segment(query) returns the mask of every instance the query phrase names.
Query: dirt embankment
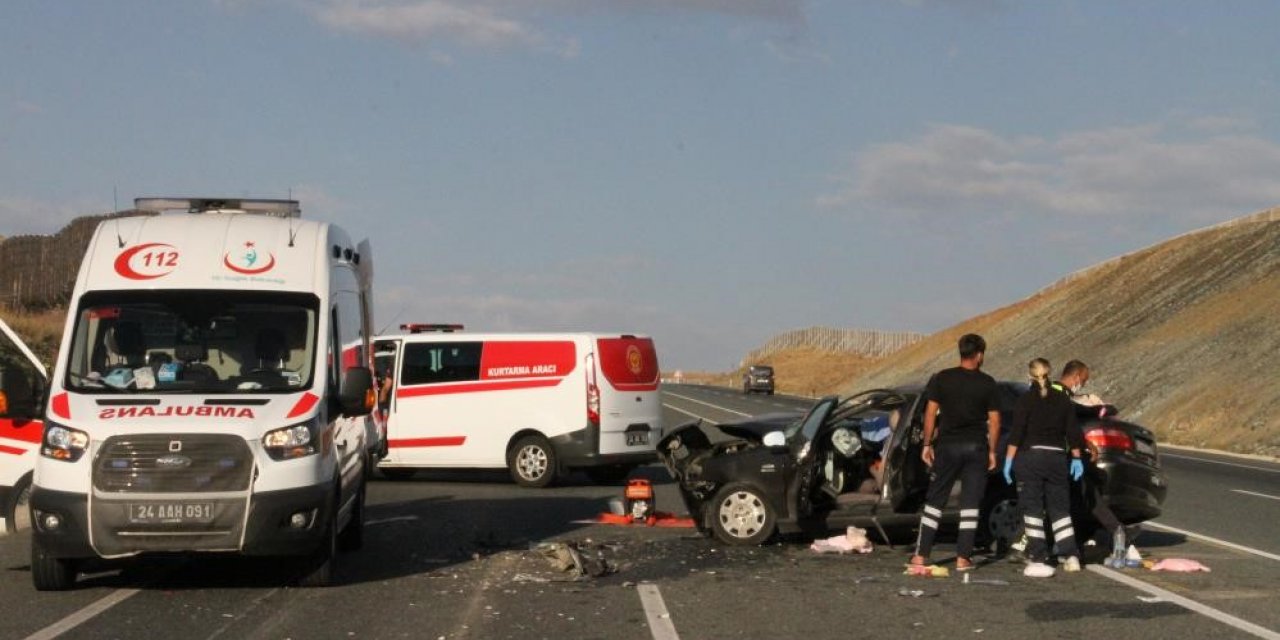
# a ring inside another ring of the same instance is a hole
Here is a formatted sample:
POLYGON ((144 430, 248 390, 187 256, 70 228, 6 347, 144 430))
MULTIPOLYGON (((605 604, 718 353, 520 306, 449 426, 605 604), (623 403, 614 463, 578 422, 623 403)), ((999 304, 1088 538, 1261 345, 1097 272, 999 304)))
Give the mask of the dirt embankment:
POLYGON ((864 373, 847 379, 837 388, 843 393, 880 385, 923 381, 932 371, 954 364, 956 338, 967 332, 979 332, 988 340, 987 370, 999 378, 1023 379, 1027 360, 1041 355, 1058 366, 1075 357, 1089 363, 1093 372, 1089 389, 1121 408, 1123 416, 1152 428, 1166 442, 1272 456, 1280 454, 1280 387, 1275 358, 1280 346, 1280 212, 1274 210, 1230 224, 1183 236, 1081 272, 1027 299, 961 323, 894 354, 864 373))

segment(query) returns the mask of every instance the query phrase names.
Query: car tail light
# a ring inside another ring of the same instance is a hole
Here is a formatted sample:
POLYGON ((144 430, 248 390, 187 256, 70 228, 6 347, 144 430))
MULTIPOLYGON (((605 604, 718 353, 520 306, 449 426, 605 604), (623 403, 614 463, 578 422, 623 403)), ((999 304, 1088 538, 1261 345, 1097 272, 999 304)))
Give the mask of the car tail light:
POLYGON ((596 379, 593 355, 588 355, 586 365, 586 410, 588 422, 592 426, 599 427, 600 421, 600 394, 599 389, 596 383, 596 379))
POLYGON ((1085 439, 1094 444, 1101 449, 1115 449, 1128 451, 1134 449, 1134 444, 1130 435, 1125 431, 1118 429, 1101 427, 1090 429, 1085 433, 1085 439))

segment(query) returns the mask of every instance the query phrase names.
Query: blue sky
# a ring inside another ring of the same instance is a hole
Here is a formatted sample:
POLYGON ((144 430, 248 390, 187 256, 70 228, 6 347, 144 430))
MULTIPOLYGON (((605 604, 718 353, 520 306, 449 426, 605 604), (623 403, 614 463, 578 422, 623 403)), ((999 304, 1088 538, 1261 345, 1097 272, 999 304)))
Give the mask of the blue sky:
POLYGON ((336 221, 375 245, 378 324, 412 321, 462 322, 475 330, 632 330, 656 336, 664 368, 728 369, 751 348, 781 331, 815 325, 930 332, 1027 295, 1079 268, 1182 232, 1280 204, 1280 5, 1273 2, 1016 2, 1012 0, 195 0, 188 2, 9 2, 0 21, 0 235, 54 232, 74 216, 112 210, 113 189, 124 208, 134 197, 156 195, 296 196, 307 217, 336 221))

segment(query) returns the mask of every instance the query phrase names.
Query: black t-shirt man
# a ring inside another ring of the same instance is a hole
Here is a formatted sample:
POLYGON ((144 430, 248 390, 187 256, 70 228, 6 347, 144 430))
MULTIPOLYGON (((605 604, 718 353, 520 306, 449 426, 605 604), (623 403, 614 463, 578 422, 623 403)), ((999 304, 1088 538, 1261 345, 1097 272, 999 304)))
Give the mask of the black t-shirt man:
POLYGON ((940 409, 938 416, 939 423, 936 435, 937 441, 970 440, 986 441, 988 434, 989 413, 999 409, 998 387, 994 378, 982 371, 958 366, 940 371, 930 379, 925 392, 925 400, 936 402, 940 409))

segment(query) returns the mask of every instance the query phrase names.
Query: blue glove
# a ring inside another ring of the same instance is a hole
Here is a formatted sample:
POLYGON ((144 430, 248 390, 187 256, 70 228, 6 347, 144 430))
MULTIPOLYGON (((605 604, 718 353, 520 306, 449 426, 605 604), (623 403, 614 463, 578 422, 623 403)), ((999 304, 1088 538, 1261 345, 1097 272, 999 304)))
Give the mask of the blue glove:
POLYGON ((1012 469, 1013 459, 1008 457, 1005 458, 1003 468, 1003 476, 1006 481, 1006 483, 1012 485, 1013 481, 1011 473, 1012 469))
POLYGON ((1078 481, 1082 478, 1084 471, 1082 460, 1078 458, 1072 458, 1070 465, 1070 473, 1071 477, 1074 481, 1078 481))

